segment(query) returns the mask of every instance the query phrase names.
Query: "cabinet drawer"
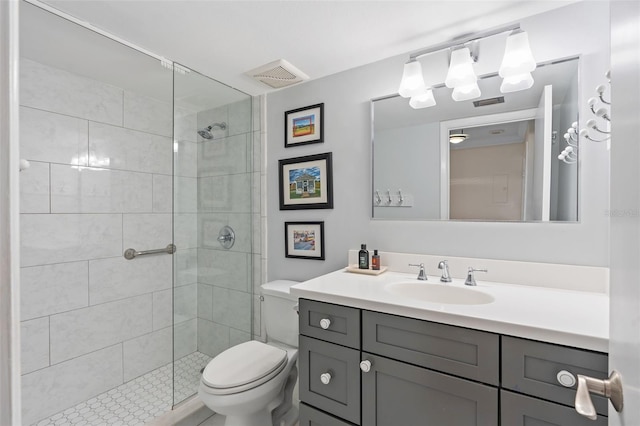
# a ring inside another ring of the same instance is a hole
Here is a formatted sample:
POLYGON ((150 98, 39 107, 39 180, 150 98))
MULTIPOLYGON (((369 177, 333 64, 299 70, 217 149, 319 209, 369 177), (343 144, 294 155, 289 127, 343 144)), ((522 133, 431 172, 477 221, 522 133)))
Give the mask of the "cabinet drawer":
POLYGON ((360 355, 359 351, 300 335, 299 348, 300 370, 299 395, 301 400, 320 409, 357 424, 360 424, 360 355), (328 383, 323 383, 321 379, 323 374, 330 374, 330 379, 328 383))
POLYGON ((498 426, 498 388, 492 387, 370 354, 363 353, 362 358, 371 362, 371 371, 362 374, 362 424, 368 426, 406 426, 427 425, 450 426, 498 426))
MULTIPOLYGON (((571 348, 551 344, 511 337, 502 336, 502 387, 526 394, 536 396, 573 407, 576 393, 576 384, 571 388, 564 387, 557 380, 557 373, 564 369, 576 376, 580 374, 600 379, 608 379, 608 360, 606 354, 571 348)), ((608 411, 607 398, 591 394, 592 400, 598 414, 606 416, 608 411)))
POLYGON ((299 426, 352 426, 352 424, 339 419, 314 408, 301 402, 300 407, 299 426))
POLYGON ((608 422, 607 417, 600 416, 594 421, 580 415, 572 408, 526 396, 513 393, 506 391, 501 391, 500 395, 501 399, 501 424, 512 426, 565 426, 569 425, 574 426, 606 426, 608 422))
POLYGON ((338 305, 308 300, 304 299, 300 299, 299 304, 299 318, 300 334, 335 343, 353 348, 359 348, 360 342, 360 313, 359 309, 338 305), (323 328, 321 324, 321 320, 329 320, 327 328, 323 328))
POLYGON ((499 336, 495 334, 391 315, 368 311, 362 311, 363 329, 363 350, 413 364, 471 379, 498 386, 499 381, 499 336))

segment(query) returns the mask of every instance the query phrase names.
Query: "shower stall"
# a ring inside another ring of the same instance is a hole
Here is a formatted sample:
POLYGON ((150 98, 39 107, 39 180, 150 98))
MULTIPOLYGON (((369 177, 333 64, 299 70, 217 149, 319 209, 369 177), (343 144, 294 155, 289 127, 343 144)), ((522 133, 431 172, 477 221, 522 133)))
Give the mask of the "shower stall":
POLYGON ((260 283, 260 105, 249 96, 181 65, 155 58, 27 2, 20 3, 20 155, 26 167, 20 173, 21 197, 21 273, 22 399, 24 424, 145 424, 196 393, 201 370, 211 358, 227 348, 260 334, 259 313, 254 322, 254 306, 260 308, 255 289, 260 283))

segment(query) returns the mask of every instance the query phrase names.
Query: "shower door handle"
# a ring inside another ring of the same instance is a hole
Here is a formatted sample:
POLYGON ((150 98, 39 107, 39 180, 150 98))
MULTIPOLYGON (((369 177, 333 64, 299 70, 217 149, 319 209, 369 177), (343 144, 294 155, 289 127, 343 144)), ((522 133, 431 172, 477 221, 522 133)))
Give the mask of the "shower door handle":
POLYGON ((150 250, 142 251, 138 251, 132 248, 126 249, 123 255, 126 260, 131 260, 138 256, 166 253, 167 254, 171 254, 175 253, 177 249, 174 244, 170 244, 165 247, 166 248, 150 250))

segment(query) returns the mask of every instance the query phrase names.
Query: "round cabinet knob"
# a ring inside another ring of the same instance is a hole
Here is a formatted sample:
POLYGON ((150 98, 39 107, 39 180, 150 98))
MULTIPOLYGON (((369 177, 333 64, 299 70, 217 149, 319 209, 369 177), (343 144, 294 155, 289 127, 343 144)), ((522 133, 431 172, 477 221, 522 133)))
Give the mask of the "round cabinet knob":
POLYGON ((322 373, 320 377, 321 382, 326 385, 330 383, 331 379, 331 374, 329 373, 322 373))
POLYGON ((360 363, 360 368, 363 372, 367 373, 370 371, 371 367, 371 361, 367 360, 365 360, 360 363))
POLYGON ((570 387, 568 388, 575 386, 576 382, 576 379, 574 375, 570 372, 566 370, 563 370, 557 373, 557 380, 561 385, 565 387, 570 387))
POLYGON ((320 320, 320 327, 325 330, 328 329, 331 323, 331 320, 326 318, 320 320))

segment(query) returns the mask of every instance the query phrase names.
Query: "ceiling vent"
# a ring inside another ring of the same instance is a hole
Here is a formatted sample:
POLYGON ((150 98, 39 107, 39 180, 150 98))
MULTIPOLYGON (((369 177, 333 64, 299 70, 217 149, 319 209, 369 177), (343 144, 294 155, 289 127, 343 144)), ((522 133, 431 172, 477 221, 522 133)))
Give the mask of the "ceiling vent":
POLYGON ((245 74, 273 88, 281 88, 289 86, 309 79, 309 77, 290 63, 283 59, 275 61, 254 69, 244 73, 245 74))
POLYGON ((504 98, 505 97, 502 96, 498 97, 491 98, 475 101, 473 103, 475 107, 479 107, 497 104, 502 103, 504 103, 504 98))

